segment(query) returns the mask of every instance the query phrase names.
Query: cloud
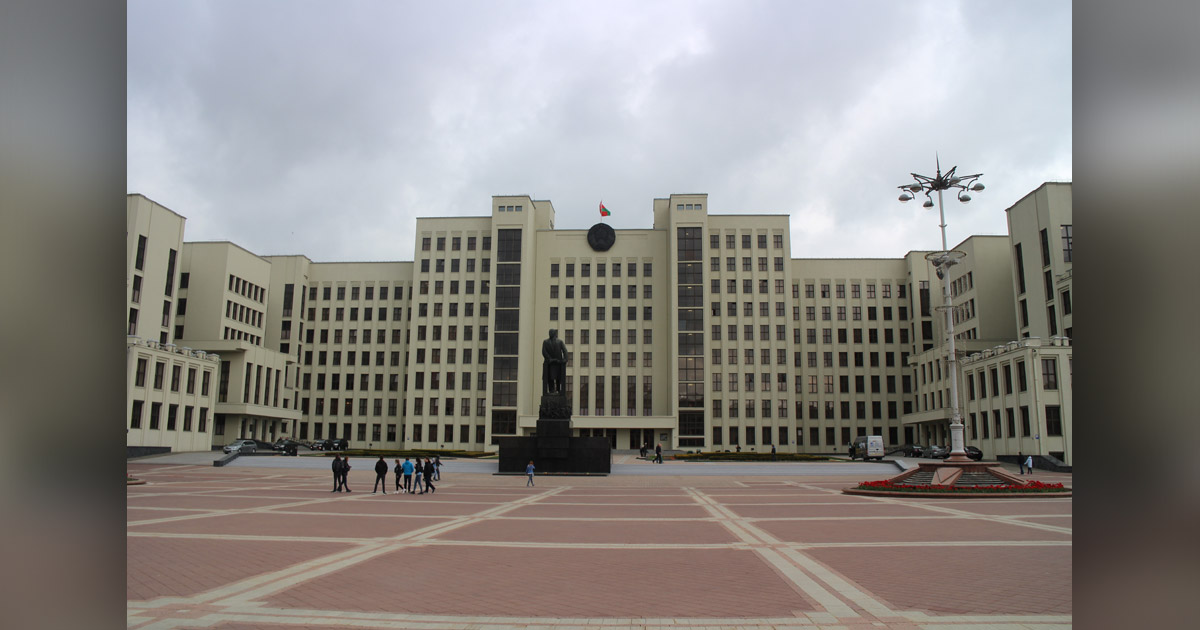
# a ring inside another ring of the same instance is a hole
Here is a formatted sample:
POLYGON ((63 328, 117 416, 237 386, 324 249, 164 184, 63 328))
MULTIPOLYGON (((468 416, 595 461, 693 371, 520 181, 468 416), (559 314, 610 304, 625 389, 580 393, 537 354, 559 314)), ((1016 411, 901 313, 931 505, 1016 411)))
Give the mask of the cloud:
POLYGON ((984 172, 988 189, 969 205, 946 208, 953 239, 1005 230, 1003 210, 1045 180, 1070 180, 1070 7, 1065 3, 713 2, 601 3, 507 2, 404 3, 230 2, 135 2, 129 4, 129 186, 189 217, 188 240, 228 239, 261 254, 302 253, 316 260, 411 260, 415 216, 485 215, 495 194, 525 193, 554 202, 560 228, 585 228, 595 222, 600 199, 615 213, 609 222, 617 228, 649 228, 653 198, 681 192, 707 192, 713 212, 791 213, 795 256, 890 257, 937 244, 936 221, 894 201, 911 171, 932 174, 934 153, 969 172, 984 172))

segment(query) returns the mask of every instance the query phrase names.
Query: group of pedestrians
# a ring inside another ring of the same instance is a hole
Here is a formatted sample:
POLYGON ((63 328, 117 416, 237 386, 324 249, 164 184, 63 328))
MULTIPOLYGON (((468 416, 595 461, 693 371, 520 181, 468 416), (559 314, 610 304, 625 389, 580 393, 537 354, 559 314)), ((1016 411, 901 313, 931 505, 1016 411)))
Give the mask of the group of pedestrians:
POLYGON ((1033 468, 1033 460, 1032 455, 1026 457, 1022 452, 1018 452, 1018 462, 1020 469, 1020 474, 1024 475, 1028 474, 1032 474, 1033 468))
POLYGON ((347 476, 351 466, 349 461, 349 457, 343 458, 339 455, 335 455, 332 465, 332 470, 334 478, 334 489, 330 492, 351 492, 347 485, 347 476))
MULTIPOLYGON (((655 456, 652 461, 659 464, 663 464, 662 455, 662 447, 660 442, 655 448, 655 456)), ((644 459, 648 456, 649 445, 644 441, 640 451, 640 457, 644 459)))
MULTIPOLYGON (((420 494, 437 491, 432 482, 440 480, 440 469, 443 465, 439 457, 427 458, 423 461, 417 457, 415 462, 406 457, 402 464, 399 459, 395 459, 395 493, 405 493, 420 494)), ((332 465, 335 488, 330 492, 351 492, 347 485, 347 476, 351 467, 349 456, 335 455, 332 465)), ((375 465, 376 478, 372 494, 376 494, 381 490, 386 496, 388 466, 382 454, 375 465)))

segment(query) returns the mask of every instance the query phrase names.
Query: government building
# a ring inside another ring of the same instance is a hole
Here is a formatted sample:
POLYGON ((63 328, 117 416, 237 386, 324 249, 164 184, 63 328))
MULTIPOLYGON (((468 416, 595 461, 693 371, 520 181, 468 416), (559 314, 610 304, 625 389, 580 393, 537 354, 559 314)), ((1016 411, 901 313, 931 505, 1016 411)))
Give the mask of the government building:
MULTIPOLYGON (((606 436, 615 450, 661 443, 665 449, 834 453, 859 435, 882 435, 888 446, 949 443, 950 393, 942 286, 922 251, 891 259, 792 259, 788 216, 710 213, 707 194, 680 194, 653 200, 653 226, 616 231, 601 222, 589 230, 556 230, 553 204, 525 196, 495 196, 483 217, 417 218, 415 260, 394 262, 315 262, 303 255, 261 256, 230 242, 185 242, 183 216, 137 193, 128 196, 127 446, 131 454, 212 449, 241 438, 347 439, 352 447, 495 450, 498 436, 529 435, 535 430, 541 387, 541 343, 554 328, 570 350, 565 383, 577 436, 606 436)), ((966 440, 991 459, 1026 453, 1071 465, 1071 445, 1071 183, 1045 183, 1007 209, 1009 234, 971 236, 953 248, 967 255, 949 274, 966 440)))

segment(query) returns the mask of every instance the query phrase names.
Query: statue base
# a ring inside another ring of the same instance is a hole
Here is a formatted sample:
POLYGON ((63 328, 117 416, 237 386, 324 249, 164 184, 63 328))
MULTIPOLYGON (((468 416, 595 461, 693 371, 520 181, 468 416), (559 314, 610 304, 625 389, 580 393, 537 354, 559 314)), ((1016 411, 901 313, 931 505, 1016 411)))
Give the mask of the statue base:
POLYGON ((499 473, 523 474, 528 461, 534 461, 537 474, 573 473, 578 474, 611 474, 611 444, 607 437, 572 437, 571 432, 571 411, 564 394, 560 393, 542 394, 535 436, 499 437, 499 473))

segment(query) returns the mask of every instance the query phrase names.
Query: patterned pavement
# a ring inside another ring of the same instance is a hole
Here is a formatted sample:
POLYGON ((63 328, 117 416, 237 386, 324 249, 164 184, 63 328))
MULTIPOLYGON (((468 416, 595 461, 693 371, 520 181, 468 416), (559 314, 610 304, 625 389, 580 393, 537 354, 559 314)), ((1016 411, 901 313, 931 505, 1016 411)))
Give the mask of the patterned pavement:
MULTIPOLYGON (((600 477, 538 477, 536 487, 525 488, 525 478, 464 472, 445 476, 434 495, 371 495, 372 472, 361 466, 351 473, 352 494, 330 494, 331 474, 311 468, 229 467, 130 462, 129 473, 148 482, 128 489, 127 604, 130 629, 290 630, 295 628, 480 630, 574 628, 702 629, 719 628, 958 630, 1047 630, 1071 627, 1071 499, 901 499, 842 495, 839 489, 887 474, 837 476, 838 467, 812 475, 718 475, 698 464, 646 466, 653 474, 600 477)), ((1070 476, 1039 473, 1038 480, 1070 482, 1070 476)))

